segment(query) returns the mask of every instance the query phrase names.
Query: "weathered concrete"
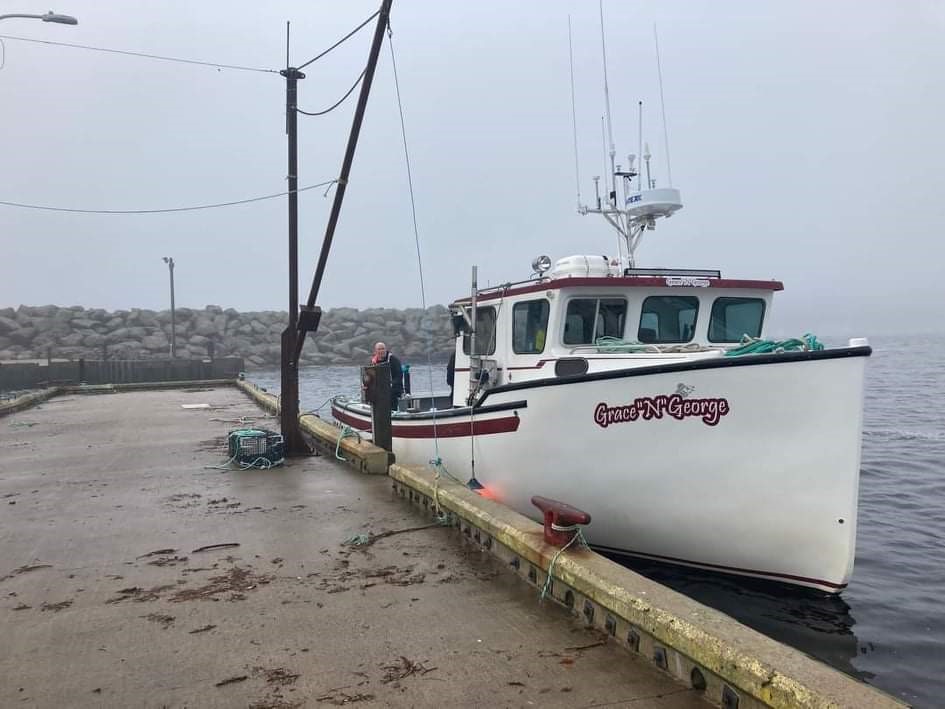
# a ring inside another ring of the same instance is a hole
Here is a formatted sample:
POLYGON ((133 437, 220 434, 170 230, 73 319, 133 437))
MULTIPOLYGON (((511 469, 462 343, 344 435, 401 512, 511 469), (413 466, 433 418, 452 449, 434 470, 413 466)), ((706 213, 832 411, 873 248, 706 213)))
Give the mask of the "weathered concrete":
POLYGON ((0 401, 0 417, 36 406, 53 397, 61 393, 61 387, 51 387, 39 391, 29 392, 8 400, 0 401))
POLYGON ((454 530, 436 526, 375 539, 364 549, 342 545, 348 537, 425 527, 412 507, 391 496, 389 478, 351 473, 327 457, 303 459, 275 471, 224 471, 206 467, 224 460, 224 434, 246 416, 258 425, 275 426, 241 393, 231 388, 210 391, 141 391, 110 396, 62 396, 0 422, 0 706, 291 707, 358 703, 367 706, 590 706, 703 707, 702 698, 661 672, 576 625, 554 604, 538 605, 535 593, 477 548, 460 543, 454 530), (183 410, 184 403, 210 403, 213 410, 183 410), (240 545, 201 552, 197 548, 222 542, 240 545))
MULTIPOLYGON (((847 707, 854 709, 905 707, 899 700, 816 661, 741 624, 722 613, 702 605, 586 549, 573 549, 556 557, 550 596, 588 617, 588 622, 610 634, 618 643, 650 659, 684 680, 690 680, 695 669, 706 679, 705 697, 724 705, 726 692, 739 697, 739 706, 804 707, 812 709, 847 707)), ((507 563, 515 563, 519 573, 537 587, 542 587, 558 549, 545 543, 541 525, 444 477, 437 478, 429 468, 391 465, 388 473, 399 485, 399 493, 431 514, 436 507, 479 545, 507 563)), ((330 447, 340 434, 340 428, 326 425, 309 431, 330 447)), ((362 456, 370 455, 372 446, 366 443, 348 453, 351 464, 358 468, 362 456)))
POLYGON ((36 406, 56 396, 74 394, 86 395, 105 394, 132 391, 146 391, 167 389, 178 390, 187 390, 191 389, 233 385, 235 380, 203 380, 160 382, 63 386, 52 387, 34 392, 29 392, 8 400, 0 401, 0 417, 36 406))

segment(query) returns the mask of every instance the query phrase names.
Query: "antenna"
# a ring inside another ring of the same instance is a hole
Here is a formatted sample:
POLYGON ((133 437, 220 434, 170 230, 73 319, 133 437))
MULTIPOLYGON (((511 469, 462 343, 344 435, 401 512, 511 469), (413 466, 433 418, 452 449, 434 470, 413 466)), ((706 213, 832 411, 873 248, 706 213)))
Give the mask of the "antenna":
MULTIPOLYGON (((642 128, 643 118, 643 101, 638 101, 638 135, 639 155, 643 155, 643 140, 642 136, 643 132, 642 128)), ((638 191, 642 191, 641 183, 642 177, 642 170, 637 176, 637 183, 638 191)))
POLYGON ((654 22, 654 37, 657 61, 658 77, 661 104, 664 138, 664 148, 666 152, 667 170, 667 176, 669 187, 672 187, 672 181, 670 161, 670 153, 668 139, 668 134, 663 85, 657 28, 654 22))
MULTIPOLYGON (((603 154, 603 175, 607 175, 608 172, 607 167, 607 147, 605 133, 605 120, 604 116, 601 116, 601 126, 603 154)), ((608 191, 607 182, 605 178, 605 191, 608 191)), ((613 199, 608 199, 608 204, 612 203, 613 199)), ((611 175, 613 174, 614 170, 610 170, 611 175)), ((614 178, 612 176, 611 181, 611 185, 614 178)), ((610 191, 612 195, 614 193, 610 191)))
POLYGON ((646 165, 647 179, 648 189, 655 189, 655 181, 651 178, 650 161, 652 156, 651 155, 648 143, 644 143, 644 153, 643 157, 646 165))
POLYGON ((603 9, 603 0, 600 0, 599 7, 601 30, 602 54, 603 63, 604 89, 606 109, 607 129, 609 140, 610 171, 611 177, 611 191, 613 195, 612 202, 616 201, 615 169, 614 162, 616 154, 612 133, 611 110, 609 96, 609 91, 607 73, 607 65, 605 41, 603 9))
POLYGON ((574 75, 573 48, 572 37, 571 16, 568 14, 568 27, 569 49, 570 72, 572 120, 573 132, 576 184, 577 192, 577 206, 579 213, 582 207, 579 166, 578 145, 576 122, 574 75))
MULTIPOLYGON (((639 122, 638 133, 638 152, 627 156, 627 168, 615 164, 616 151, 613 139, 603 11, 603 0, 599 4, 604 81, 605 115, 601 115, 601 136, 603 152, 603 174, 593 177, 596 202, 594 207, 581 204, 580 186, 578 190, 579 215, 598 214, 618 233, 617 247, 620 266, 625 271, 636 267, 635 253, 644 232, 654 230, 657 219, 670 216, 682 208, 680 192, 672 187, 656 189, 651 166, 652 157, 648 143, 643 142, 643 101, 638 101, 639 122), (642 172, 644 164, 647 172, 645 190, 642 181, 642 172), (619 196, 616 184, 618 177, 621 181, 619 196), (633 178, 637 178, 636 192, 633 192, 633 178), (601 193, 601 177, 604 177, 603 189, 605 194, 601 193), (609 169, 610 179, 606 177, 609 169)), ((574 76, 572 26, 569 15, 569 47, 573 127, 575 150, 575 170, 579 183, 574 76)), ((666 132, 665 111, 664 105, 664 137, 666 132)), ((660 74, 660 88, 662 101, 662 80, 660 74)))

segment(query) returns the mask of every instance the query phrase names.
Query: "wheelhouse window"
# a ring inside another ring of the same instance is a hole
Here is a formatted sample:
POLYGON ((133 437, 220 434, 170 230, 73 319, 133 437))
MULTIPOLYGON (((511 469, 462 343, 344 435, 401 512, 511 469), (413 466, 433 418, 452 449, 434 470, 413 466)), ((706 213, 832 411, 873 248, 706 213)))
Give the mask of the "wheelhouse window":
POLYGON ((513 328, 512 339, 513 351, 517 354, 538 354, 544 351, 550 307, 548 301, 544 299, 516 303, 513 308, 513 328))
POLYGON ((738 342, 746 335, 753 337, 759 337, 761 333, 765 307, 765 300, 757 298, 720 297, 715 300, 712 307, 708 336, 710 342, 738 342))
MULTIPOLYGON (((494 355, 496 347, 496 311, 494 307, 477 307, 476 328, 476 355, 494 355)), ((463 336, 463 353, 470 356, 470 333, 466 332, 463 336)))
POLYGON ((645 299, 643 303, 637 337, 641 343, 677 343, 688 342, 693 339, 698 312, 699 300, 696 296, 652 296, 645 299))
POLYGON ((622 338, 626 319, 627 301, 622 298, 576 298, 568 302, 564 325, 563 342, 567 345, 593 344, 602 337, 622 338))

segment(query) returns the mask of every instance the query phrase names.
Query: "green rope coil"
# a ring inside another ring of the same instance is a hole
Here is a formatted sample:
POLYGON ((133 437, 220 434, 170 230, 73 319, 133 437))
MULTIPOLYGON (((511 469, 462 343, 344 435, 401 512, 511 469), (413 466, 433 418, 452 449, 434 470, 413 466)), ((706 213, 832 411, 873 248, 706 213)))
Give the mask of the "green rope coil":
POLYGON ((646 352, 654 350, 652 345, 641 343, 637 341, 630 341, 611 336, 603 336, 596 339, 594 343, 599 352, 606 353, 625 353, 646 352))
POLYGON ((812 333, 806 333, 800 338, 792 338, 780 341, 770 340, 764 340, 744 335, 739 346, 725 352, 725 357, 731 357, 752 354, 777 353, 795 351, 820 351, 824 349, 824 345, 812 333))

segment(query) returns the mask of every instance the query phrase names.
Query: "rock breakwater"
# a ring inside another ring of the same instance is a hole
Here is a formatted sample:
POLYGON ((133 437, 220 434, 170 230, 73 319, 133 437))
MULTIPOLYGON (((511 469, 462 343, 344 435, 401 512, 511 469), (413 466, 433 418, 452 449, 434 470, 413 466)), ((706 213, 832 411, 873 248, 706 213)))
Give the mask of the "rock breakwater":
MULTIPOLYGON (((168 357, 170 348, 171 312, 139 309, 110 311, 80 307, 30 306, 21 305, 17 308, 0 308, 0 360, 35 359, 48 357, 71 359, 147 359, 168 357)), ((302 358, 302 364, 339 364, 366 363, 375 341, 382 340, 399 356, 417 360, 431 350, 436 360, 444 360, 453 347, 452 331, 447 308, 437 304, 425 310, 376 308, 372 309, 336 308, 324 311, 317 335, 307 339, 302 358)), ((248 364, 259 367, 279 364, 281 334, 287 323, 287 312, 268 311, 241 312, 210 304, 204 309, 177 308, 175 312, 177 356, 187 358, 204 358, 211 350, 215 356, 242 356, 248 364)))

